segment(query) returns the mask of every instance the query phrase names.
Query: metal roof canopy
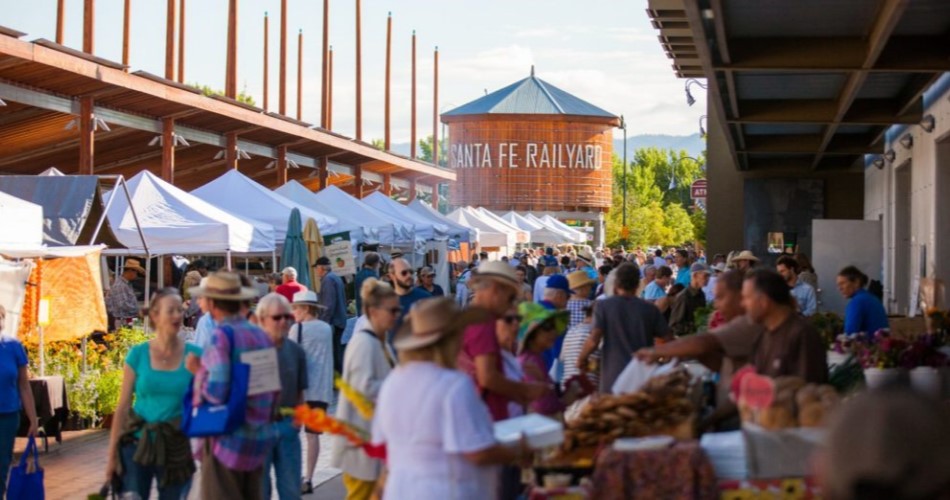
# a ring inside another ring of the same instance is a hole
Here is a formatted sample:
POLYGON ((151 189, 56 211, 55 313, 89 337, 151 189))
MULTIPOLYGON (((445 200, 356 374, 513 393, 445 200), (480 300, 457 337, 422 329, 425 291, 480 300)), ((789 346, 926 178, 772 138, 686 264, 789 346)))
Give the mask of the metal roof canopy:
POLYGON ((707 78, 709 100, 727 134, 735 164, 742 170, 782 167, 797 170, 841 170, 863 166, 863 155, 881 151, 887 129, 894 124, 917 124, 923 116, 923 92, 950 68, 947 46, 950 41, 950 2, 943 0, 743 0, 648 0, 648 13, 677 75, 682 78, 707 78))
POLYGON ((471 115, 497 114, 504 115, 560 115, 594 117, 619 122, 619 117, 583 100, 536 77, 532 66, 530 76, 496 91, 442 114, 443 121, 450 121, 455 117, 471 115))
POLYGON ((96 134, 96 174, 103 172, 131 175, 143 169, 157 170, 161 161, 161 147, 148 143, 162 132, 162 118, 174 118, 176 134, 188 141, 189 146, 176 146, 176 185, 180 177, 185 185, 198 185, 220 174, 225 162, 213 158, 225 145, 229 134, 237 135, 237 148, 252 156, 251 160, 240 160, 241 170, 253 176, 263 173, 280 146, 288 147, 288 158, 302 168, 288 170, 290 178, 307 178, 322 157, 328 157, 336 166, 337 174, 353 175, 357 167, 363 168, 363 177, 388 174, 397 175, 407 180, 436 182, 455 181, 454 171, 378 150, 370 145, 225 98, 203 96, 195 89, 143 72, 127 73, 124 66, 43 40, 28 42, 17 39, 24 34, 0 29, 0 96, 8 105, 0 107, 0 172, 33 175, 54 164, 70 174, 78 163, 78 130, 67 126, 79 112, 79 98, 92 97, 95 103, 94 115, 109 124, 111 131, 99 130, 96 134))

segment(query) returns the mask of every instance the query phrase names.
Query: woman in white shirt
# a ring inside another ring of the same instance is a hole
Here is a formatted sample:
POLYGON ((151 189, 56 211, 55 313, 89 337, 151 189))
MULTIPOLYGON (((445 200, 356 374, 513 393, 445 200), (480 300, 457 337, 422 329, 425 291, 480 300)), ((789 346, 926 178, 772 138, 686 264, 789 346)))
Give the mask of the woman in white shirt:
POLYGON ((373 423, 373 443, 386 445, 389 471, 383 499, 444 500, 483 500, 497 497, 497 471, 492 465, 514 462, 529 455, 523 442, 520 447, 509 448, 496 443, 493 433, 492 420, 470 377, 454 369, 461 343, 461 330, 466 324, 484 319, 485 313, 472 309, 460 312, 451 299, 433 298, 417 302, 407 316, 395 339, 394 346, 399 352, 400 364, 385 381, 380 392, 373 423))
MULTIPOLYGON (((302 347, 306 355, 308 380, 308 387, 304 393, 304 399, 311 408, 321 408, 326 410, 333 397, 333 332, 331 326, 317 318, 322 306, 318 304, 316 295, 312 290, 294 293, 292 305, 292 309, 296 322, 291 328, 288 337, 302 347)), ((319 434, 307 430, 307 461, 302 488, 304 494, 312 492, 312 478, 319 454, 319 434)))
MULTIPOLYGON (((386 283, 370 277, 364 280, 360 289, 362 307, 369 326, 355 331, 347 346, 344 357, 342 378, 347 384, 370 400, 375 402, 383 382, 394 366, 395 356, 385 341, 386 333, 394 327, 401 311, 398 297, 392 287, 386 283)), ((365 500, 371 498, 382 469, 382 462, 367 456, 361 448, 352 446, 344 438, 334 437, 333 465, 343 471, 343 482, 347 492, 346 500, 365 500)), ((371 429, 370 422, 363 418, 351 402, 342 397, 337 404, 336 418, 368 433, 371 429)))

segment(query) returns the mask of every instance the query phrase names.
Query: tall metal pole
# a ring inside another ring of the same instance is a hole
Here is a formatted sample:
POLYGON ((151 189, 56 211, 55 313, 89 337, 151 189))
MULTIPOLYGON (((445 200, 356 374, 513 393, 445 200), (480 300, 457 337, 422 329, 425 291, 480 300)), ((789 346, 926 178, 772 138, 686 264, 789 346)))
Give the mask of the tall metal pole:
POLYGON ((323 19, 323 28, 322 77, 323 86, 322 87, 321 127, 327 128, 327 115, 328 95, 329 71, 329 0, 324 0, 323 19))
MULTIPOLYGON (((57 5, 56 32, 55 39, 56 43, 62 45, 64 41, 65 0, 58 0, 57 5)), ((128 0, 126 0, 126 5, 128 4, 128 0)))
POLYGON ((176 13, 176 0, 167 0, 166 33, 165 62, 165 72, 164 77, 168 80, 175 80, 175 35, 176 13))
MULTIPOLYGON (((122 64, 127 67, 129 66, 130 56, 130 36, 131 0, 125 0, 124 3, 123 28, 123 47, 122 64)), ((59 3, 62 4, 62 0, 59 3)))
POLYGON ((621 114, 621 127, 623 131, 623 169, 622 204, 622 224, 624 228, 626 228, 627 222, 627 130, 624 117, 621 114))
POLYGON ((302 120, 302 95, 303 97, 302 86, 303 81, 302 79, 303 47, 303 40, 302 29, 300 29, 298 35, 298 57, 297 80, 297 99, 296 118, 298 121, 302 120))
POLYGON ((356 0, 356 83, 355 87, 356 97, 356 121, 355 136, 356 140, 362 140, 362 77, 361 56, 362 52, 361 45, 361 0, 356 0))
POLYGON ((179 39, 178 54, 178 70, 177 81, 180 83, 184 83, 185 47, 185 0, 180 0, 179 9, 179 34, 178 41, 179 39))
POLYGON ((264 32, 263 55, 263 108, 265 112, 269 110, 269 30, 269 22, 268 13, 265 11, 264 22, 264 32))
POLYGON ((279 114, 286 116, 286 92, 287 44, 287 0, 281 0, 280 38, 279 71, 279 97, 278 110, 279 114))
POLYGON ((434 52, 433 95, 433 134, 432 153, 433 165, 438 166, 439 164, 439 152, 440 152, 438 124, 439 119, 438 104, 438 93, 439 73, 438 69, 439 65, 439 53, 437 45, 434 52))
POLYGON ((411 72, 411 133, 410 156, 412 159, 416 159, 417 145, 417 138, 416 134, 417 126, 417 75, 416 52, 416 43, 417 39, 415 30, 413 30, 412 37, 411 72))
POLYGON ((390 11, 387 20, 386 45, 385 70, 385 92, 384 115, 384 149, 387 151, 391 150, 390 119, 391 115, 391 45, 392 23, 392 16, 390 11))

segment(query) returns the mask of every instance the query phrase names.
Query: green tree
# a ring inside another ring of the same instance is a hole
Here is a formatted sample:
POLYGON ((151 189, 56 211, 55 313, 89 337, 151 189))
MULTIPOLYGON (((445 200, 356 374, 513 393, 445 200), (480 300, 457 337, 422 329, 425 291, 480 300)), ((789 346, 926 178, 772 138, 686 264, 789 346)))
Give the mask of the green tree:
MULTIPOLYGON (((429 135, 419 141, 418 143, 420 151, 419 160, 431 163, 433 159, 433 135, 429 135)), ((447 166, 448 162, 447 153, 447 146, 444 138, 439 141, 440 145, 439 154, 439 165, 443 167, 447 166)))
MULTIPOLYGON (((204 96, 212 96, 216 95, 221 96, 225 95, 224 91, 214 89, 209 86, 196 83, 190 83, 188 85, 200 91, 204 96)), ((246 93, 246 89, 242 89, 236 97, 237 101, 253 106, 257 106, 253 97, 246 93)))
POLYGON ((704 210, 696 210, 690 215, 693 225, 693 232, 694 230, 693 240, 705 248, 706 246, 706 231, 707 225, 706 214, 704 210))
POLYGON ((676 245, 697 240, 694 218, 690 211, 689 187, 693 181, 701 176, 703 159, 691 160, 684 151, 677 152, 655 148, 641 148, 634 152, 633 161, 626 167, 627 239, 623 239, 623 211, 624 165, 616 154, 613 159, 612 172, 614 180, 613 204, 607 215, 607 245, 625 244, 629 246, 676 245))
POLYGON ((382 139, 373 139, 370 143, 374 148, 379 149, 377 150, 385 151, 385 141, 382 139))
POLYGON ((676 203, 670 203, 666 205, 664 212, 664 219, 665 225, 670 231, 669 238, 665 243, 668 245, 679 245, 694 240, 694 227, 689 214, 685 208, 680 204, 676 203))

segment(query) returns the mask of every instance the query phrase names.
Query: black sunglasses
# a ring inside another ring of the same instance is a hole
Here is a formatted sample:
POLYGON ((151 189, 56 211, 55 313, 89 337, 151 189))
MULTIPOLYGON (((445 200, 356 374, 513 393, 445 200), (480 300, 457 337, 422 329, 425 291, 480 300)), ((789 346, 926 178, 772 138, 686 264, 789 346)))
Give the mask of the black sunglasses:
POLYGON ((523 319, 522 316, 518 315, 514 314, 516 315, 507 315, 502 317, 502 319, 506 324, 519 323, 523 319))
POLYGON ((293 315, 291 314, 285 314, 281 315, 274 315, 270 316, 271 319, 276 322, 277 321, 285 320, 290 321, 294 321, 295 319, 293 315))
POLYGON ((404 270, 399 273, 400 276, 410 276, 414 274, 414 272, 410 270, 404 270))

